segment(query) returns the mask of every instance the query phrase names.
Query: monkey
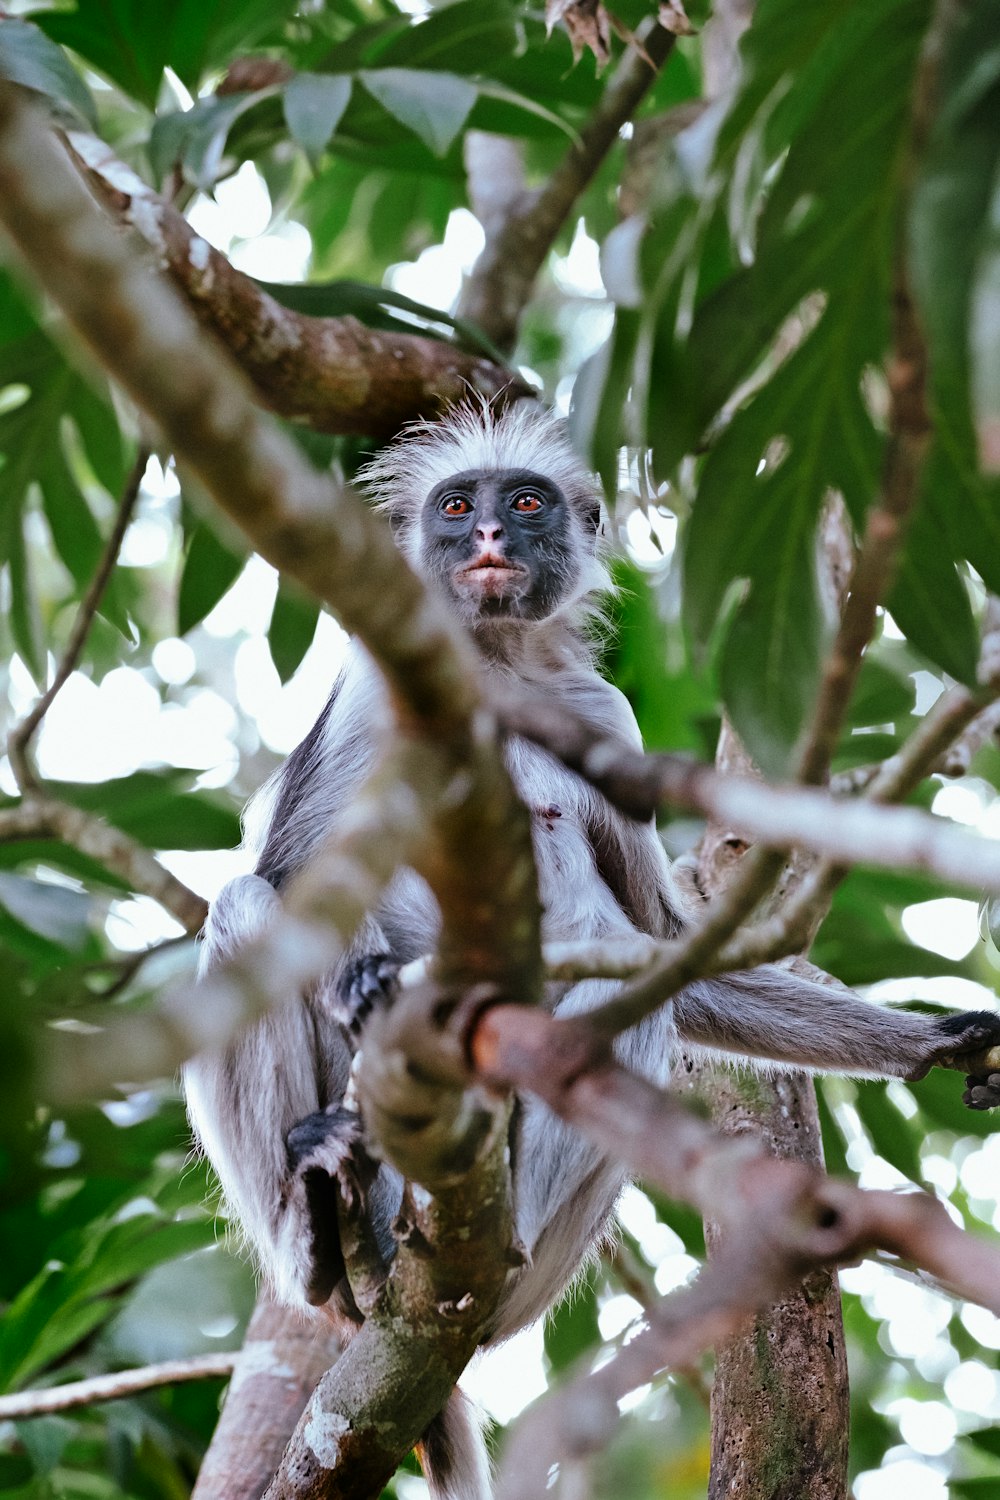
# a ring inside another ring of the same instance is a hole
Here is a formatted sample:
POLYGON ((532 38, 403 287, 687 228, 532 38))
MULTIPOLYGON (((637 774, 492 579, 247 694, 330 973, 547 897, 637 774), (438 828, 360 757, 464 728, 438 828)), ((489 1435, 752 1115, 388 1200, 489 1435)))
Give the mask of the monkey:
MULTIPOLYGON (((556 417, 522 403, 501 413, 467 404, 439 422, 418 424, 374 458, 358 477, 391 523, 401 552, 446 602, 479 649, 486 679, 539 689, 603 734, 641 748, 640 732, 627 698, 597 672, 589 616, 611 583, 599 544, 599 492, 556 417)), ((366 1018, 376 1006, 392 1004, 399 967, 434 949, 440 917, 428 887, 413 870, 401 869, 334 969, 297 1001, 262 1019, 220 1053, 198 1057, 184 1068, 190 1121, 275 1292, 292 1307, 322 1307, 341 1320, 357 1316, 346 1282, 336 1227, 337 1182, 358 1141, 358 1115, 345 1105, 352 1062, 366 1018)), ((977 1053, 1000 1041, 1000 1015, 980 1010, 938 1018, 882 1008, 772 965, 695 982, 617 1040, 620 1061, 659 1084, 667 1083, 680 1047, 772 1068, 784 1065, 873 1077, 918 1078, 936 1062, 977 1053)), ((514 788, 530 812, 546 940, 678 935, 688 923, 685 906, 656 827, 632 821, 544 749, 512 736, 503 751, 514 788)), ((366 650, 355 642, 313 728, 252 806, 247 824, 256 872, 229 882, 213 903, 203 938, 201 969, 208 972, 278 917, 281 889, 337 827, 391 731, 386 689, 366 650)), ((527 1262, 510 1280, 486 1342, 503 1340, 548 1312, 604 1234, 625 1179, 625 1171, 531 1096, 516 1100, 511 1141, 514 1225, 527 1262)), ((468 1412, 451 1400, 425 1444, 432 1493, 443 1500, 481 1500, 489 1494, 488 1466, 468 1412)), ((402 1197, 400 1174, 382 1162, 368 1190, 366 1212, 386 1263, 394 1252, 391 1226, 402 1197)), ((615 981, 548 985, 545 1003, 561 1017, 584 1012, 615 992, 615 981)), ((969 1078, 966 1102, 980 1109, 1000 1104, 1000 1077, 969 1078)))

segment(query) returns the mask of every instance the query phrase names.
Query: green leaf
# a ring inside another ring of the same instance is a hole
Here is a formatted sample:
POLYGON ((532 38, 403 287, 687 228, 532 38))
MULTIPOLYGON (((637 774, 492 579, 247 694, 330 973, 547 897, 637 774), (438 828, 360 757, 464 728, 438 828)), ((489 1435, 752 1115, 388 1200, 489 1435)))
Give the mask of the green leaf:
POLYGON ((396 68, 362 71, 359 75, 367 90, 387 112, 406 126, 438 157, 443 157, 452 145, 466 121, 477 97, 476 87, 453 74, 432 72, 419 72, 396 68))
POLYGON ((91 93, 62 50, 37 26, 25 21, 8 18, 0 21, 0 76, 47 96, 66 107, 91 129, 97 129, 97 112, 91 93))
POLYGON ((191 109, 159 116, 153 125, 148 144, 149 157, 158 179, 162 180, 176 163, 180 163, 187 181, 209 194, 217 180, 232 170, 232 165, 224 160, 230 131, 241 117, 279 93, 277 85, 254 92, 241 92, 197 101, 191 109))
POLYGON ((90 898, 84 893, 48 882, 43 882, 8 873, 0 873, 0 907, 31 931, 68 949, 77 950, 85 946, 90 930, 90 898))
MULTIPOLYGON (((505 358, 474 324, 387 288, 349 279, 295 283, 276 283, 253 278, 260 287, 284 306, 311 316, 333 317, 354 316, 371 327, 413 334, 415 318, 425 326, 420 330, 433 337, 443 337, 443 330, 453 330, 467 346, 502 364, 505 358), (409 315, 402 318, 394 315, 393 308, 409 315)), ((398 195, 398 189, 393 185, 387 191, 398 195)))
POLYGON ((992 1457, 1000 1459, 1000 1428, 993 1427, 962 1433, 963 1440, 970 1442, 973 1446, 992 1457))
POLYGON ((628 395, 629 371, 633 361, 640 325, 638 314, 620 308, 611 337, 581 368, 574 385, 570 427, 575 446, 587 456, 588 463, 600 476, 607 504, 612 507, 617 495, 623 409, 628 395))
MULTIPOLYGON (((37 325, 25 333, 26 308, 21 304, 20 317, 9 326, 14 336, 6 342, 7 325, 0 318, 0 392, 7 386, 26 387, 27 398, 0 413, 0 560, 10 564, 13 595, 11 614, 16 643, 39 680, 42 661, 37 640, 36 586, 33 572, 38 550, 24 551, 23 528, 33 492, 37 485, 56 551, 80 591, 88 585, 103 550, 103 539, 82 486, 78 462, 67 442, 66 425, 76 428, 85 458, 102 484, 117 496, 125 474, 125 453, 118 425, 103 390, 93 390, 37 325)), ((113 580, 101 602, 101 611, 128 639, 133 638, 128 616, 113 580)), ((0 311, 18 300, 0 275, 0 311)))
POLYGON ((640 261, 647 290, 645 327, 638 341, 637 384, 646 391, 646 431, 663 477, 709 439, 685 546, 685 613, 695 638, 704 645, 718 627, 733 586, 745 579, 750 591, 722 628, 720 671, 725 700, 754 754, 771 770, 782 769, 815 695, 825 634, 813 576, 814 537, 824 497, 832 487, 842 493, 857 522, 879 487, 882 443, 862 394, 867 370, 880 364, 888 344, 892 259, 904 187, 902 166, 910 125, 912 83, 930 7, 926 0, 889 0, 867 7, 845 0, 808 8, 783 0, 762 0, 744 44, 745 75, 706 170, 682 154, 676 159, 661 220, 655 216, 640 261), (745 190, 755 177, 767 191, 745 190), (720 243, 727 224, 732 243, 720 243))
POLYGON ((268 632, 268 643, 271 656, 282 683, 287 682, 298 668, 313 640, 320 611, 317 603, 292 585, 280 580, 268 632))
POLYGON ((199 520, 194 525, 182 567, 177 604, 177 634, 184 635, 202 621, 222 598, 241 573, 246 561, 246 554, 234 550, 221 540, 209 524, 199 520))
MULTIPOLYGON (((1000 474, 1000 163, 994 177, 992 201, 977 264, 971 299, 970 326, 972 406, 980 461, 984 469, 993 476, 1000 474)), ((997 485, 991 487, 994 516, 1000 516, 997 485)), ((994 104, 1000 109, 1000 87, 994 104)))
POLYGON ((341 75, 304 73, 296 75, 285 87, 283 97, 285 118, 291 133, 313 161, 319 158, 331 139, 349 102, 352 86, 351 78, 341 75))
POLYGON ((997 36, 995 8, 990 0, 974 0, 959 11, 948 31, 938 87, 941 99, 913 196, 909 227, 914 284, 929 344, 933 397, 965 462, 974 461, 974 440, 969 411, 969 331, 975 268, 988 234, 990 207, 1000 155, 1000 41, 997 36))
POLYGON ((147 847, 169 849, 233 848, 240 839, 238 815, 228 801, 208 792, 194 792, 180 789, 190 778, 191 772, 171 770, 162 772, 142 771, 97 784, 56 782, 50 783, 54 795, 86 811, 99 814, 147 847))
POLYGON ((442 70, 452 73, 482 74, 485 64, 491 70, 498 59, 513 56, 518 49, 519 33, 514 10, 504 1, 485 9, 480 0, 457 0, 457 2, 429 12, 419 24, 390 32, 370 49, 365 60, 370 65, 442 70))
POLYGON ((913 712, 916 696, 915 685, 911 678, 904 677, 881 662, 869 652, 863 660, 860 674, 849 706, 847 721, 851 726, 857 727, 893 723, 913 712))
POLYGON ((979 636, 968 593, 942 542, 942 531, 923 503, 912 519, 907 532, 894 586, 888 600, 890 611, 907 638, 931 660, 961 681, 971 685, 975 684, 979 647, 979 636))
POLYGON ((923 1133, 922 1128, 914 1128, 914 1122, 907 1121, 887 1097, 884 1085, 860 1081, 856 1090, 855 1105, 875 1150, 886 1160, 914 1182, 922 1181, 918 1143, 923 1133))
POLYGON ((611 610, 612 638, 604 654, 602 669, 629 699, 647 747, 656 750, 680 750, 711 757, 718 732, 717 692, 709 673, 694 671, 680 627, 663 618, 652 581, 635 566, 619 559, 613 567, 613 579, 616 591, 611 610))
POLYGON ((560 1301, 546 1320, 544 1328, 544 1348, 552 1368, 556 1372, 564 1370, 590 1350, 595 1350, 600 1344, 600 1334, 597 1321, 596 1268, 591 1267, 582 1279, 574 1284, 572 1291, 560 1301))
POLYGON ((155 108, 165 66, 171 66, 194 93, 206 67, 230 62, 234 53, 247 52, 270 34, 279 41, 283 19, 295 8, 291 0, 195 0, 162 0, 153 13, 145 0, 76 0, 73 10, 48 11, 36 18, 49 36, 77 52, 149 109, 155 108))

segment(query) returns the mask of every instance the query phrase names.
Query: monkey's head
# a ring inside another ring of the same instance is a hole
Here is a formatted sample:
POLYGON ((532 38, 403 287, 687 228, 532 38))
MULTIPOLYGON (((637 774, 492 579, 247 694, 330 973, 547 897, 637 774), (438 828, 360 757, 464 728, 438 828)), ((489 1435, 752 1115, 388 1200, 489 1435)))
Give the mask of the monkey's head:
POLYGON ((464 406, 440 422, 418 424, 369 464, 360 476, 393 522, 399 545, 415 566, 441 589, 469 628, 541 622, 576 606, 589 595, 608 588, 607 575, 596 554, 601 505, 593 481, 569 445, 560 419, 524 403, 498 416, 486 407, 464 406))

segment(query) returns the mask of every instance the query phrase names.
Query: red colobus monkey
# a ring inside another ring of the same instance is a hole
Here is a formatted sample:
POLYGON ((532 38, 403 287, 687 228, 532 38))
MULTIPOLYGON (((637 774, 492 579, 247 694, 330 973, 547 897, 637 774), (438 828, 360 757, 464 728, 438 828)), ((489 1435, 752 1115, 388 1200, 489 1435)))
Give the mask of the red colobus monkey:
MULTIPOLYGON (((596 673, 585 617, 609 582, 596 547, 600 513, 598 493, 555 418, 523 405, 501 416, 470 407, 439 423, 422 425, 382 452, 360 477, 394 524, 401 551, 447 601, 480 648, 488 673, 534 686, 605 733, 639 746, 637 722, 625 697, 596 673)), ((337 966, 297 1002, 263 1019, 220 1054, 200 1056, 184 1069, 188 1104, 195 1131, 277 1295, 295 1306, 328 1305, 334 1316, 355 1317, 337 1237, 336 1175, 356 1136, 356 1116, 343 1106, 358 1029, 372 1005, 391 1002, 398 966, 434 949, 440 916, 425 882, 404 868, 337 966)), ((695 983, 618 1040, 622 1062, 660 1083, 668 1079, 679 1043, 771 1063, 879 1077, 918 1077, 938 1060, 1000 1043, 1000 1016, 971 1011, 940 1019, 883 1009, 770 966, 695 983)), ((675 934, 684 924, 667 857, 653 826, 634 823, 542 749, 514 737, 506 746, 507 764, 519 796, 531 812, 546 940, 675 934)), ((255 873, 230 882, 212 905, 201 963, 208 970, 265 927, 277 910, 282 886, 336 828, 391 729, 382 681, 366 652, 355 643, 313 729, 267 787, 255 873)), ((603 1233, 623 1182, 623 1170, 535 1099, 524 1097, 513 1116, 514 1208, 517 1234, 529 1256, 498 1309, 489 1342, 502 1339, 546 1313, 603 1233)), ((433 1494, 453 1500, 482 1500, 490 1491, 485 1453, 460 1401, 450 1401, 426 1443, 433 1494)), ((385 1259, 395 1252, 391 1230, 402 1192, 398 1173, 382 1164, 367 1207, 385 1259)), ((614 991, 613 981, 552 985, 548 1003, 562 1015, 585 1011, 614 991)), ((1000 1103, 986 1080, 974 1080, 974 1108, 1000 1103)))

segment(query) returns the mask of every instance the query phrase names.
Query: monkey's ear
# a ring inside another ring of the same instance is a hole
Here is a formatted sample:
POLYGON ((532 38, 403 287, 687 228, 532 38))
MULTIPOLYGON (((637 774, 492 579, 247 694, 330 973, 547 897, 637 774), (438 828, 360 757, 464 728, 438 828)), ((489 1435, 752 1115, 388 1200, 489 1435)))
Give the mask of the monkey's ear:
POLYGON ((596 504, 587 511, 587 521, 590 528, 596 536, 601 530, 601 509, 599 504, 596 504))

